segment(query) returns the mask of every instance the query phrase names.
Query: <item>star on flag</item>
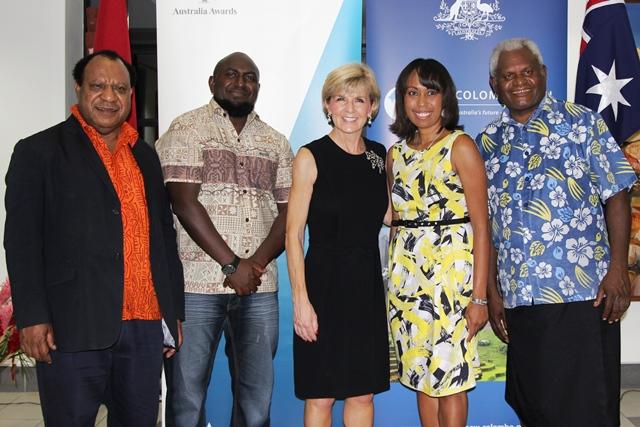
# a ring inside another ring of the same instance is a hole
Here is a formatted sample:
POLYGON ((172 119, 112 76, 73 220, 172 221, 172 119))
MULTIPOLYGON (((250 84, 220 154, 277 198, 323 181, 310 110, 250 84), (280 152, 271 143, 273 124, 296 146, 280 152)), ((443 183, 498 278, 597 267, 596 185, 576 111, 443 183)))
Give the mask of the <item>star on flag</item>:
POLYGON ((631 106, 621 93, 621 89, 630 82, 634 78, 617 79, 615 65, 615 59, 611 66, 609 73, 604 72, 594 65, 592 67, 598 79, 599 83, 589 88, 585 93, 601 95, 597 110, 600 114, 607 106, 611 105, 614 115, 614 120, 617 120, 618 108, 619 103, 627 106, 631 106))

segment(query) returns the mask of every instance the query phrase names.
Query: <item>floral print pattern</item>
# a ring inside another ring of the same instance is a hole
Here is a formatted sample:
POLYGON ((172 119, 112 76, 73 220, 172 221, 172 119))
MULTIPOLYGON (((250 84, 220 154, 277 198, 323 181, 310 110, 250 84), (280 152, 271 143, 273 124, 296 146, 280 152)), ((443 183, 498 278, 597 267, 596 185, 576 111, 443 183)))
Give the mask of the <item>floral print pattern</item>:
POLYGON ((488 125, 475 139, 485 160, 488 182, 489 207, 492 225, 492 239, 498 253, 498 276, 505 306, 509 308, 524 305, 570 302, 594 299, 600 282, 607 272, 610 252, 603 208, 608 198, 632 185, 636 179, 635 174, 608 130, 601 116, 585 107, 546 96, 525 124, 520 124, 513 120, 506 108, 497 120, 488 125))

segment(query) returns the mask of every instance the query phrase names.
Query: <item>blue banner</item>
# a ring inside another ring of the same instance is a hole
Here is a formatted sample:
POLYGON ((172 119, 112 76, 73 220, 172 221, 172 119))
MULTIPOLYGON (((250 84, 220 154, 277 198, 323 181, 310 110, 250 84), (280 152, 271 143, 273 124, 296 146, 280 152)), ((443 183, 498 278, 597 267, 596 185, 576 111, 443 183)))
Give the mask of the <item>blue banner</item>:
POLYGON ((540 46, 548 72, 548 88, 556 97, 564 99, 566 93, 567 3, 555 0, 540 0, 528 2, 509 0, 447 0, 435 1, 413 0, 399 3, 382 0, 367 0, 366 5, 366 62, 375 70, 384 100, 384 105, 378 117, 368 132, 368 137, 383 142, 388 146, 398 139, 387 130, 392 121, 395 98, 394 88, 397 77, 404 66, 417 57, 430 57, 442 62, 451 74, 456 85, 458 101, 460 106, 460 122, 465 126, 465 130, 473 137, 489 122, 496 117, 500 107, 489 86, 489 60, 492 49, 502 40, 515 37, 529 37, 540 46))
MULTIPOLYGON (((525 37, 533 40, 540 46, 548 72, 548 90, 557 97, 565 99, 567 60, 567 2, 553 0, 540 0, 529 2, 510 0, 445 0, 437 1, 409 0, 401 2, 391 2, 383 0, 367 0, 366 5, 366 61, 375 71, 382 93, 383 107, 366 136, 389 146, 399 139, 387 130, 393 121, 395 101, 395 82, 403 67, 416 57, 434 58, 444 64, 450 72, 457 87, 457 96, 460 108, 460 123, 473 138, 502 108, 489 87, 489 58, 494 47, 502 40, 515 37, 525 37)), ((478 385, 469 395, 468 426, 519 426, 519 420, 504 400, 504 388, 506 345, 498 340, 488 326, 478 334, 482 376, 478 385)), ((376 396, 376 426, 420 426, 414 392, 395 382, 390 392, 376 396)))

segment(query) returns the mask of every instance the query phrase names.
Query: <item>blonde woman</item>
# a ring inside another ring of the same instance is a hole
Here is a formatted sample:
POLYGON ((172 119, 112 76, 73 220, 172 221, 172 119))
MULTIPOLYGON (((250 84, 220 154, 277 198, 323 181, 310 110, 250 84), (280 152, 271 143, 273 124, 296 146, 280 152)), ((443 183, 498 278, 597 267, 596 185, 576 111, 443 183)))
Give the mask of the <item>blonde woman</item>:
POLYGON ((336 399, 345 399, 343 419, 346 426, 373 426, 373 395, 389 389, 389 368, 385 298, 378 247, 378 236, 388 205, 384 165, 385 149, 381 144, 362 138, 363 127, 372 121, 378 111, 380 92, 373 73, 366 65, 357 63, 341 66, 328 74, 322 90, 323 109, 332 128, 329 134, 302 147, 294 160, 292 186, 289 199, 286 233, 287 256, 294 310, 294 367, 296 396, 305 400, 304 426, 331 426, 331 409, 336 399), (305 259, 303 251, 304 231, 309 226, 309 246, 305 259))

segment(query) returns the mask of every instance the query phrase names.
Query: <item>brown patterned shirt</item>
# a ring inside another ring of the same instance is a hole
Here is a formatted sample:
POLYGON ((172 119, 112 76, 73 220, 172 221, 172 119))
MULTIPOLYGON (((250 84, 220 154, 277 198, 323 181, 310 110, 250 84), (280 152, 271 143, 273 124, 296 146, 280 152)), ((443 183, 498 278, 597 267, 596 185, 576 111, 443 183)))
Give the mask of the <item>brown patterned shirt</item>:
MULTIPOLYGON (((156 143, 156 148, 162 164, 165 182, 197 183, 201 185, 198 201, 205 207, 216 229, 234 253, 243 258, 251 256, 266 238, 278 212, 276 203, 287 203, 291 184, 292 150, 286 138, 262 121, 255 112, 251 112, 242 131, 238 134, 224 110, 212 99, 210 103, 177 117, 156 143)), ((232 289, 223 287, 224 276, 220 265, 205 253, 190 237, 176 219, 179 254, 184 267, 186 292, 208 294, 235 293, 232 289)), ((257 292, 272 292, 277 290, 277 271, 275 260, 268 265, 257 292)))

